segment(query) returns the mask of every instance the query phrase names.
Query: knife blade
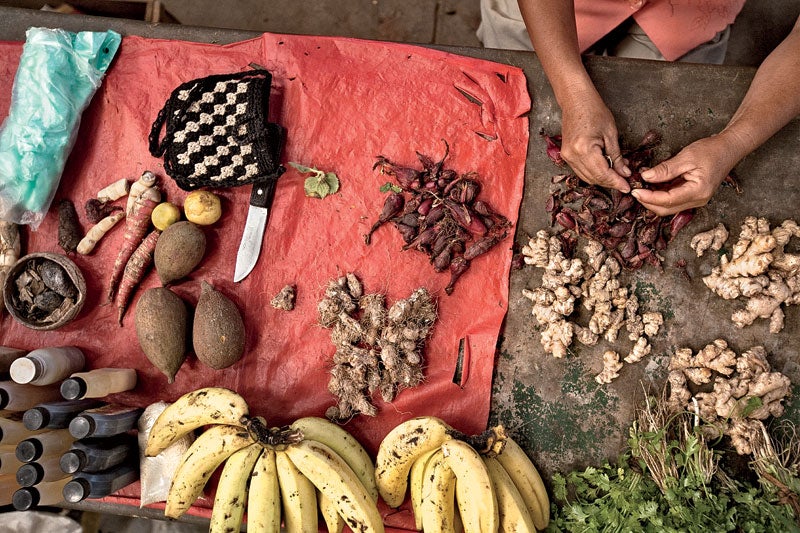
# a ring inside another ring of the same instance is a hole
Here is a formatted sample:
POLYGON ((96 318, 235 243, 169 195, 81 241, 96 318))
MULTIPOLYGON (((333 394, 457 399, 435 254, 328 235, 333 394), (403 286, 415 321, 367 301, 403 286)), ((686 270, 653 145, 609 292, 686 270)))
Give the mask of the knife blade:
POLYGON ((255 267, 261 251, 263 236, 265 231, 271 204, 274 194, 277 180, 273 179, 267 182, 254 182, 250 198, 246 222, 237 254, 234 277, 234 282, 238 282, 244 279, 255 267))

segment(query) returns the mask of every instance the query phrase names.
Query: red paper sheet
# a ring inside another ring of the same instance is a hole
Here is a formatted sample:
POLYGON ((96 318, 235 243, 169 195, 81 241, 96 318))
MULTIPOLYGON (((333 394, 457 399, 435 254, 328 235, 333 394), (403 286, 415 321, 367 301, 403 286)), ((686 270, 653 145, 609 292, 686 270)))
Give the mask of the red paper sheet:
MULTIPOLYGON (((413 46, 350 39, 266 34, 259 38, 226 46, 125 37, 116 59, 86 112, 53 205, 66 196, 79 208, 102 187, 121 177, 136 178, 147 168, 156 172, 169 200, 180 205, 186 195, 163 172, 162 161, 149 155, 147 141, 151 125, 173 88, 195 77, 246 70, 252 61, 273 72, 270 118, 289 130, 282 160, 335 172, 341 180, 341 192, 322 200, 306 198, 303 189, 304 177, 291 168, 280 178, 258 264, 253 273, 238 285, 232 282, 236 252, 246 216, 250 187, 221 190, 224 218, 205 230, 209 243, 204 261, 192 275, 171 288, 194 307, 205 279, 240 306, 247 329, 246 355, 240 362, 220 372, 209 369, 190 356, 170 385, 138 349, 134 325, 135 297, 121 328, 116 322, 116 309, 101 304, 123 232, 120 224, 101 242, 93 255, 73 257, 86 278, 89 294, 83 310, 73 322, 54 332, 36 332, 18 324, 7 313, 0 320, 0 345, 29 349, 58 345, 77 345, 86 353, 89 367, 136 367, 140 376, 135 391, 115 396, 115 401, 143 406, 158 400, 172 401, 187 391, 214 384, 241 392, 255 412, 277 426, 305 415, 321 415, 335 401, 326 388, 333 350, 328 332, 317 324, 316 307, 327 281, 348 271, 358 274, 368 292, 384 292, 391 303, 423 285, 438 299, 439 318, 426 349, 426 383, 400 393, 391 405, 375 399, 380 412, 376 418, 359 416, 345 426, 374 455, 383 436, 398 423, 413 416, 436 415, 468 434, 485 430, 489 410, 493 364, 498 335, 507 307, 512 238, 475 260, 450 297, 443 292, 450 274, 436 274, 423 253, 401 250, 403 240, 389 224, 377 231, 368 247, 362 237, 377 218, 385 196, 378 188, 390 179, 371 169, 379 153, 401 164, 419 167, 415 151, 439 159, 446 139, 450 147, 446 168, 479 172, 483 183, 481 197, 516 224, 523 187, 530 101, 521 69, 413 46), (268 301, 286 284, 297 284, 297 307, 291 312, 272 309, 268 301), (451 383, 460 340, 464 337, 470 354, 464 387, 451 383), (463 95, 459 88, 484 103, 481 107, 463 95)), ((6 116, 22 43, 0 43, 0 116, 6 116)), ((57 219, 54 207, 36 232, 25 231, 24 252, 62 252, 56 243, 57 219)), ((123 490, 117 501, 138 504, 138 484, 123 490)), ((209 500, 200 500, 192 512, 207 515, 209 500)), ((159 285, 152 272, 138 291, 159 285)), ((386 523, 404 525, 408 514, 401 512, 386 523)), ((81 212, 84 229, 90 226, 81 212)))

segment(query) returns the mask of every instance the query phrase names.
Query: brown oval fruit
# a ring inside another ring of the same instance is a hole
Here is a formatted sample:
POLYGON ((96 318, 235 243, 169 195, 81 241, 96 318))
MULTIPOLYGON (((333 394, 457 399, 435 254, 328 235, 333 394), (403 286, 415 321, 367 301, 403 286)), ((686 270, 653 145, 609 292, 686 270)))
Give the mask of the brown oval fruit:
POLYGON ((244 352, 245 342, 245 333, 243 320, 237 306, 227 297, 215 289, 208 283, 202 281, 202 291, 194 315, 192 339, 195 354, 201 362, 215 369, 221 369, 231 366, 241 358, 244 352))
POLYGON ((157 287, 146 290, 140 298, 137 304, 135 318, 135 325, 140 347, 152 364, 167 376, 169 384, 173 382, 176 374, 186 357, 186 337, 188 329, 188 311, 184 302, 168 288, 157 287))
POLYGON ((180 221, 168 226, 159 237, 155 248, 154 259, 155 267, 163 286, 186 276, 194 270, 203 258, 206 247, 206 238, 203 230, 193 223, 186 221, 180 221))

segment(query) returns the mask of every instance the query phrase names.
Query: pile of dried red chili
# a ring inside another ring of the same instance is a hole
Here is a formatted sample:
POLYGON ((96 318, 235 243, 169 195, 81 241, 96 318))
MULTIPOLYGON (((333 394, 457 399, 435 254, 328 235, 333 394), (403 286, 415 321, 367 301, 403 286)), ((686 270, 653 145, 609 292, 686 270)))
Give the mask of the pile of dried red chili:
MULTIPOLYGON (((665 249, 667 245, 692 219, 695 210, 686 210, 671 216, 661 217, 646 209, 629 194, 585 184, 575 174, 563 174, 552 177, 552 182, 560 187, 548 197, 545 210, 551 215, 551 224, 558 224, 563 229, 558 233, 565 255, 571 256, 579 234, 596 240, 626 268, 637 269, 646 263, 660 267, 663 260, 659 253, 665 249)), ((632 172, 628 180, 632 188, 652 188, 650 184, 642 180, 640 172, 652 166, 654 149, 661 141, 661 137, 657 132, 649 131, 638 146, 632 150, 624 151, 623 156, 632 172)), ((547 154, 553 162, 560 166, 564 165, 559 146, 560 136, 552 137, 542 134, 547 144, 547 154)))
POLYGON ((450 148, 445 141, 445 154, 439 162, 417 151, 417 157, 422 165, 421 169, 400 166, 382 155, 377 156, 373 169, 379 169, 383 173, 394 178, 395 184, 387 184, 381 190, 390 191, 385 201, 379 218, 365 237, 366 244, 370 245, 372 233, 385 223, 391 222, 401 235, 405 243, 403 250, 411 249, 420 251, 428 255, 435 271, 442 272, 449 269, 451 277, 445 292, 451 294, 457 280, 469 267, 472 260, 487 252, 507 236, 511 225, 506 217, 495 212, 485 201, 478 199, 481 188, 480 176, 474 172, 459 173, 443 166, 450 148))

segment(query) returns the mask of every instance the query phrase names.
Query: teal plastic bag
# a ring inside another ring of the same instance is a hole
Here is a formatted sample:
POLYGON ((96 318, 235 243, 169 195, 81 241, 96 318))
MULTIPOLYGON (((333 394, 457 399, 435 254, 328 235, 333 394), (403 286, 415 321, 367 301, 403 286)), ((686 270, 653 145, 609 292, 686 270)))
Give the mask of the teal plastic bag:
POLYGON ((0 131, 0 219, 36 228, 47 213, 58 186, 67 159, 75 141, 82 113, 90 102, 120 45, 121 36, 114 31, 73 33, 58 29, 30 28, 26 33, 26 40, 14 81, 10 111, 0 131))

